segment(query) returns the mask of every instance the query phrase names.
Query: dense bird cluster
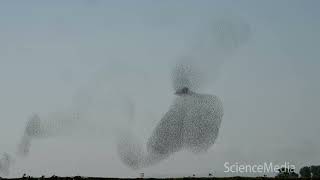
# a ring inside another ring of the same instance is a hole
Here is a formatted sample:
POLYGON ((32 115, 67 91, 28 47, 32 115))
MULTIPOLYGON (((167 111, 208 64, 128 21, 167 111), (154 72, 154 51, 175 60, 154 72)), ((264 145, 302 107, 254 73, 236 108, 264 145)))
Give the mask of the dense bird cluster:
POLYGON ((171 79, 174 91, 177 96, 174 100, 171 106, 154 129, 145 146, 141 144, 131 135, 126 138, 121 138, 118 147, 120 157, 125 164, 135 169, 149 166, 154 164, 183 149, 191 151, 195 153, 204 152, 210 148, 214 143, 218 135, 223 115, 223 108, 221 100, 216 95, 202 94, 198 92, 204 85, 213 81, 215 77, 211 75, 216 73, 224 58, 242 44, 248 40, 250 33, 249 25, 240 21, 236 22, 225 19, 220 19, 214 23, 214 25, 209 36, 204 38, 198 47, 200 50, 193 55, 186 56, 178 61, 173 69, 171 79), (214 52, 212 54, 207 52, 214 52))
POLYGON ((223 108, 220 99, 216 96, 196 93, 192 91, 187 87, 183 87, 175 92, 177 96, 167 113, 162 118, 147 141, 146 150, 144 150, 140 145, 131 143, 133 142, 132 137, 125 142, 121 142, 119 148, 118 146, 120 156, 124 163, 135 169, 145 167, 159 162, 174 153, 184 149, 189 150, 196 153, 205 151, 213 145, 218 135, 219 129, 223 115, 223 108))

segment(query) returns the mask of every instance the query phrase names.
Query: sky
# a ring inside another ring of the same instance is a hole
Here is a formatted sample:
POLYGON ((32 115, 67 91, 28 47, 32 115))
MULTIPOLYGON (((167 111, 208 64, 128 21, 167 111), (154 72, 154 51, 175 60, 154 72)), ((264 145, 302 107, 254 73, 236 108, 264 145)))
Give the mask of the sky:
POLYGON ((211 172, 218 176, 234 176, 240 174, 232 173, 225 173, 224 163, 261 164, 265 162, 279 164, 289 162, 297 167, 319 164, 320 160, 318 153, 320 149, 319 137, 320 117, 318 111, 320 99, 319 69, 320 29, 319 15, 320 2, 315 0, 303 1, 294 0, 270 1, 243 0, 239 1, 198 0, 170 0, 103 1, 97 0, 75 1, 42 1, 32 0, 28 1, 0 1, 0 153, 7 152, 14 155, 28 118, 35 112, 43 119, 55 118, 52 114, 65 114, 82 113, 86 123, 70 134, 34 140, 29 156, 24 158, 16 158, 11 170, 11 177, 18 177, 25 173, 35 176, 50 175, 70 176, 74 175, 93 176, 136 177, 141 172, 151 177, 205 175, 211 172), (197 155, 187 152, 179 152, 157 165, 136 171, 132 170, 121 163, 117 153, 115 140, 118 133, 127 128, 131 129, 143 140, 147 138, 170 105, 174 96, 170 77, 170 73, 176 61, 182 57, 195 55, 196 61, 210 69, 210 84, 203 89, 203 93, 214 94, 222 99, 225 111, 218 138, 214 146, 205 154, 197 155), (234 51, 226 56, 217 56, 218 49, 210 49, 210 27, 215 25, 214 21, 221 18, 226 18, 234 22, 244 22, 250 26, 249 38, 234 51), (207 54, 202 56, 198 52, 207 54))

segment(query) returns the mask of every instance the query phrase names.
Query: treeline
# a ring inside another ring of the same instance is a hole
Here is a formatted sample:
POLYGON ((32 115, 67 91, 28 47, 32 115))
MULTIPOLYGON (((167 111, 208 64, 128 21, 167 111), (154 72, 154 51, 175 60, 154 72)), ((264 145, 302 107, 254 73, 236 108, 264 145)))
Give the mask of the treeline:
MULTIPOLYGON (((317 166, 313 165, 311 166, 305 166, 300 169, 299 174, 298 174, 293 170, 295 169, 282 168, 277 171, 279 171, 277 175, 273 178, 280 179, 284 179, 291 178, 289 179, 302 178, 309 178, 320 179, 320 165, 317 166)), ((11 179, 1 178, 0 176, 0 180, 95 180, 120 179, 124 179, 122 178, 112 178, 92 177, 83 177, 79 176, 71 177, 59 177, 54 175, 50 177, 47 177, 43 176, 39 178, 28 176, 27 177, 25 173, 22 178, 15 178, 11 179)), ((261 177, 230 177, 220 178, 212 177, 212 175, 210 172, 209 177, 195 177, 195 174, 193 177, 173 178, 161 178, 162 180, 167 179, 274 179, 271 177, 265 177, 267 176, 261 177)), ((127 179, 152 179, 154 180, 159 178, 124 178, 127 179)))
MULTIPOLYGON (((301 178, 320 178, 320 166, 316 166, 312 165, 314 166, 306 166, 301 168, 299 172, 301 178)), ((299 176, 295 171, 294 173, 294 169, 282 168, 281 168, 276 176, 276 178, 298 178, 299 176)))
POLYGON ((309 178, 313 177, 311 178, 320 178, 320 166, 304 166, 306 167, 302 167, 299 172, 301 176, 302 177, 309 178))

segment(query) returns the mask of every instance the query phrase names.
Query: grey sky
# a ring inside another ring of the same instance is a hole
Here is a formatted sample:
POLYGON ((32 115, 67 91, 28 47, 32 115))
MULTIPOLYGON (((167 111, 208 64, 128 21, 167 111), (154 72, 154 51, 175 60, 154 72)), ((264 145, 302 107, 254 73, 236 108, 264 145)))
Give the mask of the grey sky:
MULTIPOLYGON (((37 113, 45 119, 53 117, 49 114, 54 112, 63 113, 86 112, 85 118, 90 119, 89 124, 71 136, 64 136, 34 141, 30 156, 23 159, 16 159, 10 176, 19 176, 25 173, 36 176, 43 175, 128 176, 136 176, 140 171, 136 172, 123 165, 118 157, 114 140, 119 129, 131 127, 143 141, 149 136, 153 128, 167 110, 173 99, 173 91, 170 80, 170 73, 176 60, 183 56, 193 54, 198 42, 210 32, 207 28, 215 18, 225 17, 243 20, 251 26, 251 36, 249 41, 241 46, 236 52, 224 59, 219 69, 212 67, 213 71, 219 71, 215 81, 205 88, 204 92, 217 95, 223 100, 225 113, 217 142, 208 153, 198 156, 184 152, 178 153, 156 166, 141 170, 151 176, 169 176, 199 174, 205 174, 213 170, 220 176, 236 174, 224 174, 224 162, 260 163, 267 162, 281 163, 290 162, 298 167, 302 165, 319 164, 320 143, 318 139, 320 122, 319 109, 319 70, 320 66, 319 55, 320 44, 319 1, 275 1, 208 1, 168 1, 64 1, 4 1, 0 2, 0 100, 0 153, 7 152, 14 154, 28 117, 33 113, 37 113), (130 102, 134 104, 134 119, 130 119, 130 102)), ((212 58, 212 64, 220 60, 212 58)))

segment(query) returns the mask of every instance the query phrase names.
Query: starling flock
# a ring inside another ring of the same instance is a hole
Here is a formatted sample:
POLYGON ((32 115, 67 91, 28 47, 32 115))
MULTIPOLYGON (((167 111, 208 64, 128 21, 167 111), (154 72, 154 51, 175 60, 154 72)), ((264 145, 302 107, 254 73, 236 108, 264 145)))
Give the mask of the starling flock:
MULTIPOLYGON (((204 80, 211 77, 204 77, 208 74, 203 72, 209 70, 200 68, 205 66, 210 69, 210 63, 206 64, 199 59, 192 59, 187 61, 179 61, 173 69, 172 77, 173 91, 175 97, 169 109, 160 120, 147 140, 145 144, 139 143, 139 140, 129 133, 118 139, 118 153, 121 160, 125 164, 134 169, 147 167, 160 162, 173 154, 182 150, 187 150, 195 153, 206 152, 214 143, 218 135, 221 122, 224 114, 221 100, 216 95, 205 94, 199 93, 204 80), (198 63, 203 63, 202 66, 193 66, 198 63)), ((27 156, 30 150, 32 140, 38 138, 45 138, 70 131, 77 123, 79 117, 71 115, 55 116, 51 120, 43 121, 37 114, 33 114, 28 120, 24 130, 24 133, 18 146, 17 154, 21 156, 27 156)), ((233 49, 237 47, 247 39, 248 33, 247 25, 241 26, 239 31, 239 25, 232 22, 222 21, 217 26, 214 32, 216 37, 215 42, 216 46, 224 46, 216 51, 225 50, 226 48, 233 49)), ((0 160, 0 175, 8 175, 10 167, 13 161, 10 155, 4 154, 0 160)))

